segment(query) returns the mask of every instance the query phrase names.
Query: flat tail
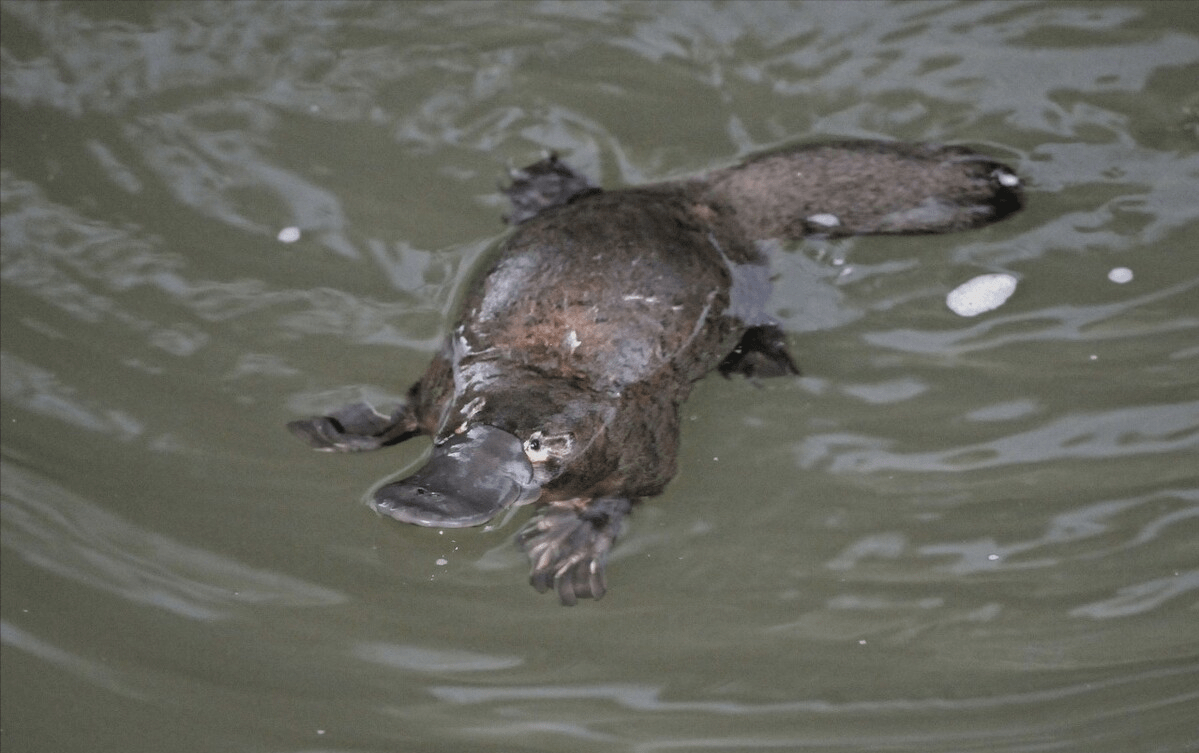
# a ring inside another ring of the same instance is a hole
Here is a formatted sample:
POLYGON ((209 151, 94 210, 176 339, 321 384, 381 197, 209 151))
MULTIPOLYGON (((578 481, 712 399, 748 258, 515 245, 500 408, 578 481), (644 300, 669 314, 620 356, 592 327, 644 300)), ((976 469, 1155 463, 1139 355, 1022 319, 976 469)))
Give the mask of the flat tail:
POLYGON ((928 234, 961 231, 998 221, 1018 211, 1023 205, 1023 183, 1010 167, 964 147, 875 141, 847 141, 801 146, 761 155, 739 165, 712 173, 704 179, 710 200, 732 207, 745 234, 752 239, 797 238, 814 235, 835 237, 868 234, 928 234))

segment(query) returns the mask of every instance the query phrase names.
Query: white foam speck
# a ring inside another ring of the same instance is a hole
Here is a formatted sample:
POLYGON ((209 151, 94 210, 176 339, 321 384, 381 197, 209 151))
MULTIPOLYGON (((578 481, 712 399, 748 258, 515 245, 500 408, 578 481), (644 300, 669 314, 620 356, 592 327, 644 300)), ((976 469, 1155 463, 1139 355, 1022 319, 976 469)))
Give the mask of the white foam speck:
POLYGON ((823 227, 837 227, 841 225, 839 218, 835 215, 828 213, 810 215, 807 219, 809 223, 823 227))
POLYGON ((1113 282, 1119 284, 1123 284, 1131 281, 1134 276, 1131 269, 1124 267, 1118 267, 1109 271, 1108 275, 1108 279, 1113 282))
POLYGON ((987 274, 978 276, 962 284, 949 293, 946 299, 947 306, 953 311, 961 316, 970 317, 998 308, 1006 302, 1015 291, 1018 279, 1008 274, 987 274))
POLYGON ((277 233, 277 238, 280 242, 289 244, 298 241, 301 236, 301 232, 299 228, 294 226, 290 226, 282 229, 277 233))

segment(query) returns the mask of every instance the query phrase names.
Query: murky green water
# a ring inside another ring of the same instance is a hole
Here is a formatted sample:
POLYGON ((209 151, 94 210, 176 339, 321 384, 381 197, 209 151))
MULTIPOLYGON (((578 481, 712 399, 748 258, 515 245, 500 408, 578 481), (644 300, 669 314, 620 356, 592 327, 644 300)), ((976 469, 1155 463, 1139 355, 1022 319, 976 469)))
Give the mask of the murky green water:
POLYGON ((537 751, 770 750, 1172 752, 1199 748, 1199 21, 1184 3, 462 4, 70 4, 0 4, 2 254, 3 681, 0 741, 4 751, 537 751), (681 473, 665 495, 639 508, 609 567, 610 595, 568 610, 525 585, 525 561, 509 540, 527 512, 498 530, 434 531, 378 519, 359 504, 373 482, 421 460, 427 441, 359 457, 310 454, 282 428, 289 419, 357 397, 395 398, 418 376, 447 326, 459 284, 503 232, 496 179, 552 148, 610 187, 701 171, 787 141, 851 137, 965 142, 1010 162, 1029 181, 1028 209, 1012 220, 970 235, 802 243, 775 249, 777 312, 806 376, 758 387, 710 378, 688 403, 681 473), (951 288, 986 271, 1016 274, 1021 284, 1004 307, 970 320, 943 304, 951 288), (288 225, 303 230, 293 245, 275 238, 288 225), (1115 267, 1132 269, 1131 283, 1108 281, 1115 267))

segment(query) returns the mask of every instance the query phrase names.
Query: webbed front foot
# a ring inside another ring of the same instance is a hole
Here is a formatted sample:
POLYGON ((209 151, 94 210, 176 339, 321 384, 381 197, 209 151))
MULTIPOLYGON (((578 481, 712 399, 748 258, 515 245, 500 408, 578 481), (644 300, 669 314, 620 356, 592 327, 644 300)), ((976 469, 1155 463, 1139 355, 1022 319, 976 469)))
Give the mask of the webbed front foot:
POLYGON ((552 587, 557 593, 563 605, 572 606, 581 598, 600 599, 606 592, 604 569, 608 552, 623 527, 623 520, 631 510, 632 501, 622 498, 598 498, 590 500, 576 499, 552 503, 520 531, 516 539, 528 556, 531 564, 530 583, 538 592, 543 593, 552 587))
POLYGON ((368 404, 357 403, 342 407, 328 414, 290 422, 287 426, 291 432, 317 450, 345 452, 366 451, 398 443, 420 433, 415 420, 403 405, 389 415, 382 414, 368 404))

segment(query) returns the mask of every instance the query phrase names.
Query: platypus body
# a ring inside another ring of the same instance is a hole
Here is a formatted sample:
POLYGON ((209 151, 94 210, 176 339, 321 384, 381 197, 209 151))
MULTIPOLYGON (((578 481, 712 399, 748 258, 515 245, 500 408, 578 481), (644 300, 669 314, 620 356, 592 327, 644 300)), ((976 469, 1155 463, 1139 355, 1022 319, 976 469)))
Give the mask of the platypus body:
POLYGON ((374 449, 426 433, 434 440, 432 457, 419 472, 376 490, 374 509, 404 522, 437 527, 479 526, 511 506, 535 503, 540 511, 517 535, 531 562, 531 583, 541 592, 553 587, 564 604, 605 594, 604 560, 634 502, 660 493, 676 472, 680 406, 696 381, 712 370, 764 378, 798 373, 780 329, 764 311, 770 283, 759 240, 875 233, 937 233, 971 228, 1001 219, 1021 207, 1021 184, 1011 169, 963 148, 879 142, 845 142, 804 146, 760 156, 704 177, 604 192, 553 156, 514 174, 509 222, 517 226, 485 273, 474 281, 444 347, 398 409, 388 416, 360 403, 288 426, 317 449, 343 451, 374 449))

